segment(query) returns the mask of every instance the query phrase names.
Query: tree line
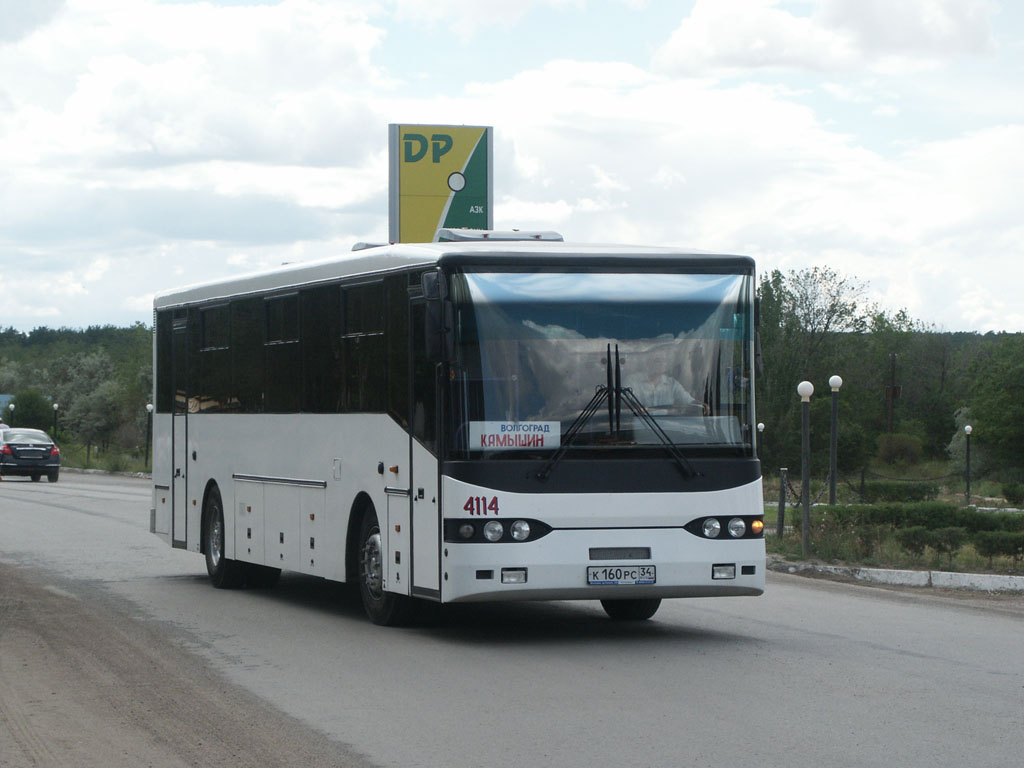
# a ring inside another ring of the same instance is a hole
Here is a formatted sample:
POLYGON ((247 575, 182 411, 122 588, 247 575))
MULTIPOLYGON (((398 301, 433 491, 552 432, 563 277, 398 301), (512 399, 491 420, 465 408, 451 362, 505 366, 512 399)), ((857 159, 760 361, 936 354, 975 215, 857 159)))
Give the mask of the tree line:
MULTIPOLYGON (((1024 481, 1024 391, 1024 334, 944 332, 911 317, 906 311, 887 312, 866 300, 868 285, 825 266, 763 275, 759 283, 759 360, 756 397, 758 420, 763 423, 762 456, 767 474, 781 467, 800 467, 800 403, 795 387, 805 378, 816 386, 811 405, 812 472, 821 477, 827 472, 831 408, 829 377, 838 374, 844 380, 839 397, 838 463, 841 472, 854 473, 874 461, 913 461, 916 457, 951 460, 950 472, 963 472, 964 425, 972 424, 972 474, 990 473, 1005 483, 1024 481)), ((141 453, 145 446, 146 406, 152 395, 152 330, 140 322, 128 327, 96 326, 80 329, 40 327, 26 334, 11 328, 0 330, 0 393, 14 395, 16 424, 51 429, 55 402, 62 435, 77 442, 126 453, 141 453)))
POLYGON ((146 435, 146 404, 150 401, 152 389, 152 331, 141 322, 128 327, 96 326, 80 329, 40 327, 28 333, 9 328, 0 331, 0 393, 14 395, 15 411, 3 413, 4 420, 17 426, 34 427, 51 431, 56 413, 60 439, 126 454, 141 454, 144 450, 146 435))
POLYGON ((775 271, 762 276, 759 282, 761 366, 756 396, 759 420, 766 425, 762 447, 766 473, 781 467, 799 468, 801 435, 800 401, 795 388, 805 378, 816 386, 811 405, 812 472, 820 476, 828 472, 831 408, 830 376, 839 375, 843 381, 839 394, 838 464, 840 472, 852 473, 879 459, 884 463, 912 462, 919 458, 949 459, 951 474, 964 472, 964 425, 972 425, 972 475, 987 473, 1006 483, 1024 480, 1024 457, 1020 449, 1024 425, 1024 334, 1008 333, 944 332, 911 317, 906 311, 887 312, 866 300, 868 285, 825 266, 787 272, 775 271))

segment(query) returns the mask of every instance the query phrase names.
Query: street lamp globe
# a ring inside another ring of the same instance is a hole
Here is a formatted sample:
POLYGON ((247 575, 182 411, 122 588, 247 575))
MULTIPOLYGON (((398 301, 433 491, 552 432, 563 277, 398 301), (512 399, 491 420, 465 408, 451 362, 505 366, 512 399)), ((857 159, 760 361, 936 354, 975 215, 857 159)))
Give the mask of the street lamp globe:
POLYGON ((971 425, 965 425, 964 430, 964 431, 966 435, 970 435, 971 434, 973 430, 971 425))
POLYGON ((152 413, 154 408, 153 404, 149 403, 147 403, 145 407, 147 412, 151 414, 152 413))
POLYGON ((814 387, 812 383, 806 380, 799 383, 797 389, 798 394, 804 402, 808 402, 814 391, 814 387))
POLYGON ((834 391, 838 391, 843 384, 843 379, 837 375, 833 375, 829 380, 829 384, 830 388, 834 391))

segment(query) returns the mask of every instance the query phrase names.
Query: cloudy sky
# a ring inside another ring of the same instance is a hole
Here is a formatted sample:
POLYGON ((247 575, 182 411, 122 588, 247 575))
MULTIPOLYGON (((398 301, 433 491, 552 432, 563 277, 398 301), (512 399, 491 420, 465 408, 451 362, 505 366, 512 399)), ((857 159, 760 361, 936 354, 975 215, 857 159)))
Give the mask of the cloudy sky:
POLYGON ((0 327, 30 328, 150 322, 153 292, 277 264, 347 252, 355 242, 387 239, 388 123, 467 124, 494 126, 495 227, 557 229, 569 240, 690 246, 753 255, 761 271, 826 265, 869 284, 871 299, 947 330, 1024 330, 1024 3, 1011 0, 139 0, 0 0, 0 327))

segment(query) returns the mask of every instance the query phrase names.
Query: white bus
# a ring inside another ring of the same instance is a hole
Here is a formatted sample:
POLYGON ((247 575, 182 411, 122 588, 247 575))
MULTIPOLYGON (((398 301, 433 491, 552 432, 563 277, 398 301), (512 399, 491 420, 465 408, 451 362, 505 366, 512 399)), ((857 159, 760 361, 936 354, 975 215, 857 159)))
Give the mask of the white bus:
POLYGON ((762 594, 765 584, 762 491, 754 425, 754 264, 750 258, 667 248, 573 245, 550 233, 531 236, 449 232, 452 242, 365 247, 348 255, 162 293, 154 301, 155 392, 152 531, 173 546, 203 553, 214 586, 271 586, 283 569, 358 584, 368 616, 380 625, 405 622, 418 602, 597 599, 613 619, 646 619, 655 613, 662 598, 762 594))

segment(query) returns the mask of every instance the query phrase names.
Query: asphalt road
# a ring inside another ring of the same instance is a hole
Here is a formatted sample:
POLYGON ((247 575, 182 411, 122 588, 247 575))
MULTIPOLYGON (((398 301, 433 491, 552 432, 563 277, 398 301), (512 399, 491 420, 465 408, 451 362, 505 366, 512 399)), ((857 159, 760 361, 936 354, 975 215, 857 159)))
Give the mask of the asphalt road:
POLYGON ((253 764, 254 755, 266 764, 413 766, 901 766, 1003 766, 1020 764, 1024 729, 1024 597, 967 597, 909 590, 897 591, 770 573, 765 597, 667 601, 652 621, 631 625, 611 623, 598 605, 582 602, 456 607, 428 626, 392 630, 371 625, 345 589, 316 579, 286 575, 274 591, 222 591, 208 586, 202 556, 169 549, 148 531, 150 493, 147 481, 66 473, 56 483, 0 482, 0 766, 60 764, 253 764))

